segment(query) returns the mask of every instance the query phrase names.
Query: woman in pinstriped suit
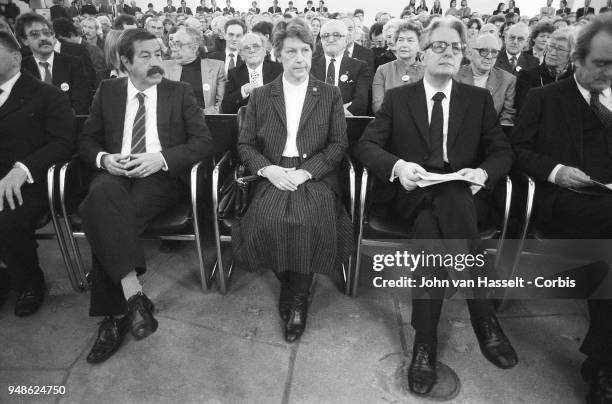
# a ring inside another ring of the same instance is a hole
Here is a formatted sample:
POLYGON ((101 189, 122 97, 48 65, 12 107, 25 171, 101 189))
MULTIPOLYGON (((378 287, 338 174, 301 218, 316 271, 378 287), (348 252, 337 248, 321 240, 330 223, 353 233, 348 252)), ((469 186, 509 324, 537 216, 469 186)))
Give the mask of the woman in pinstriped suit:
POLYGON ((273 34, 274 50, 285 71, 277 79, 253 92, 249 101, 245 121, 239 136, 238 153, 249 170, 263 177, 256 187, 251 205, 239 224, 234 226, 233 237, 237 254, 253 270, 272 269, 281 282, 279 313, 285 324, 285 340, 291 343, 300 337, 305 328, 309 293, 314 273, 335 274, 352 251, 352 226, 347 213, 339 200, 340 192, 337 171, 348 145, 342 99, 339 89, 322 83, 309 74, 314 43, 312 32, 305 21, 296 18, 288 23, 280 22, 273 34))

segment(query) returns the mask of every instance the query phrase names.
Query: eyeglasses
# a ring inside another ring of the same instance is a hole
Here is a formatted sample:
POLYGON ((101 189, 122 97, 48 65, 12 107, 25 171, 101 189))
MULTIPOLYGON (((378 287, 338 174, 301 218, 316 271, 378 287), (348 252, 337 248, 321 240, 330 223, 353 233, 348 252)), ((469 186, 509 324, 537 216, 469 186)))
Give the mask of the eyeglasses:
POLYGON ((549 52, 554 51, 557 53, 568 53, 571 52, 567 49, 566 49, 552 45, 546 45, 546 51, 549 52))
POLYGON ((508 38, 508 40, 512 42, 515 41, 519 42, 523 42, 527 39, 526 38, 521 36, 509 35, 508 38))
POLYGON ((335 41, 346 36, 336 32, 331 34, 329 33, 327 33, 321 34, 321 38, 325 40, 328 40, 332 39, 335 41))
POLYGON ((488 57, 489 55, 493 58, 495 58, 499 55, 500 51, 495 49, 477 48, 473 48, 473 50, 477 51, 480 56, 484 58, 484 57, 488 57))
POLYGON ((242 51, 249 52, 257 52, 261 50, 262 48, 262 46, 260 45, 255 44, 251 45, 246 45, 242 47, 242 51))
POLYGON ((170 41, 169 44, 170 49, 178 49, 183 47, 184 46, 195 44, 196 43, 186 43, 176 42, 170 41))
POLYGON ((34 39, 38 39, 42 37, 43 35, 46 37, 53 37, 54 35, 54 30, 45 29, 43 30, 36 30, 30 31, 27 35, 29 38, 34 39))
POLYGON ((465 49, 465 45, 461 43, 457 42, 448 43, 444 41, 434 41, 426 46, 424 50, 431 48, 434 53, 440 54, 444 53, 449 46, 450 46, 453 54, 456 55, 462 53, 465 49))

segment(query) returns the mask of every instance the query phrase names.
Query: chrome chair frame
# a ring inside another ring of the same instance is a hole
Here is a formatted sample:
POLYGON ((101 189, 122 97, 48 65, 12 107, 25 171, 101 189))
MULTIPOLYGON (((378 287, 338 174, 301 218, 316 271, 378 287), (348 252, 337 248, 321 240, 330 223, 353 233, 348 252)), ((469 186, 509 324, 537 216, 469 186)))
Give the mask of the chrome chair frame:
MULTIPOLYGON (((361 183, 359 206, 359 218, 355 265, 354 276, 352 282, 351 296, 356 297, 357 295, 361 263, 361 255, 362 245, 373 246, 392 246, 397 245, 397 243, 386 241, 383 239, 372 239, 364 238, 364 227, 366 216, 367 196, 368 192, 369 176, 367 168, 363 167, 361 183)), ((499 234, 498 241, 495 251, 495 258, 494 265, 496 269, 500 264, 507 235, 511 204, 513 184, 509 176, 506 176, 505 182, 506 186, 504 211, 501 229, 497 233, 499 234)))

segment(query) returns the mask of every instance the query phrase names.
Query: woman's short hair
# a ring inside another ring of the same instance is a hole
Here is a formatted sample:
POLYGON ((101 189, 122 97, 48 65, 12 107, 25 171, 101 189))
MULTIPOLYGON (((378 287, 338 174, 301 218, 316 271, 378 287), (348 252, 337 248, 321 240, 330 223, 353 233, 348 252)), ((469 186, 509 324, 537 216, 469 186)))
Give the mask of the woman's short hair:
POLYGON ((573 27, 565 27, 555 30, 551 35, 551 39, 559 41, 566 41, 568 45, 570 53, 574 50, 576 43, 576 29, 573 27))
POLYGON ((117 49, 118 48, 119 38, 124 31, 111 29, 108 33, 105 40, 104 51, 105 59, 107 66, 112 69, 113 68, 117 70, 124 71, 121 67, 119 60, 117 49))
POLYGON ((483 23, 481 19, 479 18, 471 18, 466 25, 468 29, 475 23, 477 24, 479 32, 482 27, 483 23))
POLYGON ((536 24, 533 29, 530 36, 530 40, 533 46, 534 40, 542 33, 547 33, 551 34, 555 31, 554 27, 550 22, 546 21, 541 21, 536 24))
POLYGON ((431 43, 430 39, 432 32, 439 28, 443 27, 447 27, 456 31, 460 37, 460 41, 462 44, 466 44, 467 38, 466 28, 462 21, 452 16, 447 16, 443 17, 434 18, 427 28, 423 32, 421 36, 421 49, 426 49, 431 43))
POLYGON ((594 37, 601 32, 605 32, 612 36, 612 13, 602 13, 589 22, 588 24, 583 26, 578 33, 576 40, 575 53, 575 58, 580 61, 584 61, 590 52, 591 48, 591 44, 594 37))
POLYGON ((392 18, 384 24, 383 29, 383 34, 386 38, 387 31, 390 29, 397 29, 401 24, 405 22, 404 20, 397 18, 392 18))
POLYGON ((287 22, 281 20, 276 26, 272 34, 273 38, 272 43, 276 58, 280 58, 280 54, 282 50, 285 38, 296 38, 309 45, 312 51, 314 48, 314 36, 307 22, 300 18, 295 18, 287 22))
POLYGON ((369 39, 372 40, 373 40, 374 37, 379 35, 382 34, 384 24, 380 23, 376 22, 378 23, 374 23, 370 28, 369 33, 369 39))
POLYGON ((422 31, 421 26, 413 22, 405 22, 399 26, 394 34, 393 39, 393 43, 396 43, 398 39, 400 34, 403 32, 414 32, 417 37, 417 40, 420 40, 421 33, 422 31))

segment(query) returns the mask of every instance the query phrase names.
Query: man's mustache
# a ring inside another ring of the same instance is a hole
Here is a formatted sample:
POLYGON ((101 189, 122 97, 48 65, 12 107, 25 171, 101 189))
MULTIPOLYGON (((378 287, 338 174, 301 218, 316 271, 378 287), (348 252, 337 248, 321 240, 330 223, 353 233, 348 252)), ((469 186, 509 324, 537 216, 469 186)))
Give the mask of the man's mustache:
POLYGON ((156 74, 164 75, 165 72, 164 71, 160 66, 152 66, 147 72, 147 77, 152 76, 156 74))
POLYGON ((49 41, 43 40, 41 42, 40 40, 39 46, 42 46, 47 45, 52 46, 52 45, 49 41))

